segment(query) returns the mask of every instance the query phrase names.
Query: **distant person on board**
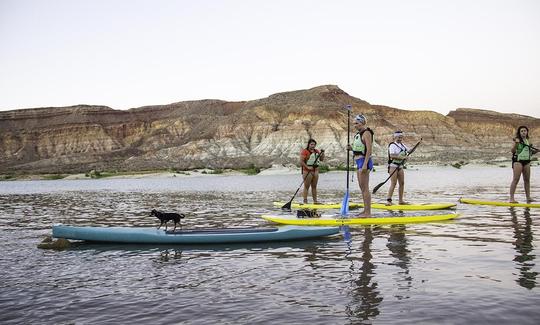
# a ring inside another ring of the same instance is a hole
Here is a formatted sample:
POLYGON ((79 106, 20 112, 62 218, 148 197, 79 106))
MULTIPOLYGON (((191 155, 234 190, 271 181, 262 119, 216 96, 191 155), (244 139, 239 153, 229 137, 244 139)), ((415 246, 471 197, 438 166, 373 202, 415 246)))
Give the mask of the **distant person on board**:
POLYGON ((532 199, 530 195, 530 164, 532 155, 538 152, 529 141, 529 129, 525 126, 519 126, 513 139, 513 145, 511 151, 513 155, 512 159, 513 177, 510 187, 510 203, 518 203, 514 197, 515 191, 521 175, 522 174, 527 203, 531 203, 532 199))
POLYGON ((369 181, 370 171, 373 170, 372 151, 372 147, 374 135, 373 131, 367 127, 367 120, 365 116, 361 114, 355 116, 353 123, 357 132, 353 139, 352 145, 347 148, 353 151, 353 158, 357 167, 357 177, 359 181, 359 185, 362 196, 364 206, 364 210, 355 217, 371 217, 371 194, 369 188, 369 181))
POLYGON ((300 161, 302 168, 302 175, 304 182, 303 199, 303 203, 306 204, 308 203, 307 198, 310 187, 314 204, 319 204, 317 197, 317 187, 319 176, 319 162, 324 161, 325 155, 323 150, 319 150, 315 148, 317 143, 314 139, 309 139, 306 148, 302 149, 300 156, 300 161))
POLYGON ((392 197, 397 183, 399 186, 398 190, 399 204, 402 205, 409 203, 404 201, 404 167, 409 149, 403 142, 404 135, 402 131, 399 130, 393 133, 393 142, 390 143, 388 147, 388 173, 391 174, 391 183, 388 192, 386 205, 388 206, 392 205, 392 197))

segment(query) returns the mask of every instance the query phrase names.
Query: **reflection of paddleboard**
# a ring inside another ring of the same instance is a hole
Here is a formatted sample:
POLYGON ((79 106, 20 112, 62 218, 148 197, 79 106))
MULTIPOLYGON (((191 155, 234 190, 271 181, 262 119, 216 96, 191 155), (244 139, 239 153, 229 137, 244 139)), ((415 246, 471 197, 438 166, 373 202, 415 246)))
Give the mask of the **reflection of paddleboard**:
POLYGON ((540 204, 528 203, 512 203, 500 201, 485 201, 473 199, 460 198, 462 199, 458 200, 462 203, 480 205, 490 205, 497 206, 518 207, 540 208, 540 204))
POLYGON ((166 231, 162 229, 150 228, 124 227, 81 227, 58 225, 53 225, 53 237, 58 238, 103 242, 132 243, 165 244, 204 244, 227 243, 254 242, 283 241, 294 240, 324 236, 335 234, 339 232, 339 227, 328 227, 318 228, 310 227, 288 226, 276 228, 236 228, 214 229, 201 229, 166 231))
MULTIPOLYGON (((457 205, 454 203, 422 203, 418 204, 396 205, 387 206, 384 204, 378 203, 374 203, 370 206, 374 209, 395 210, 409 211, 418 210, 431 210, 448 209, 457 205)), ((341 203, 312 204, 292 203, 290 207, 297 209, 341 209, 341 203)), ((364 207, 362 203, 355 203, 349 202, 349 208, 352 209, 364 207)), ((282 207, 286 202, 273 202, 274 206, 278 207, 282 207)))
POLYGON ((317 225, 326 226, 332 225, 336 226, 343 225, 365 225, 388 224, 396 224, 417 223, 450 220, 456 218, 459 214, 446 214, 442 215, 418 216, 388 217, 356 218, 338 218, 340 217, 333 218, 329 217, 311 218, 299 218, 292 216, 276 216, 264 215, 261 217, 267 220, 281 224, 313 226, 317 225))

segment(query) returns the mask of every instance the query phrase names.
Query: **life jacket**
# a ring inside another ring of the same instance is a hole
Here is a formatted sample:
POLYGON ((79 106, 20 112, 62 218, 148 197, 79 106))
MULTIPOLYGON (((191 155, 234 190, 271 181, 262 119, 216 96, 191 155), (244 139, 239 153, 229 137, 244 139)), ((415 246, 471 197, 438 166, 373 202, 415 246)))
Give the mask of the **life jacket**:
POLYGON ((315 149, 315 151, 311 153, 310 154, 309 158, 307 159, 306 164, 308 166, 312 166, 316 167, 318 166, 319 158, 321 154, 318 150, 315 149))
POLYGON ((369 128, 367 128, 363 130, 356 133, 353 140, 352 146, 352 150, 354 155, 360 155, 365 156, 366 147, 364 142, 362 139, 364 132, 368 131, 371 133, 372 137, 372 144, 374 140, 374 132, 369 128))
POLYGON ((389 150, 391 145, 393 144, 397 146, 400 150, 399 156, 406 155, 407 155, 408 152, 405 146, 402 143, 401 145, 395 142, 391 142, 388 146, 388 164, 401 164, 403 163, 403 159, 391 159, 390 156, 390 152, 389 150))
POLYGON ((528 139, 523 139, 518 145, 514 157, 516 161, 527 161, 531 160, 531 153, 528 139))

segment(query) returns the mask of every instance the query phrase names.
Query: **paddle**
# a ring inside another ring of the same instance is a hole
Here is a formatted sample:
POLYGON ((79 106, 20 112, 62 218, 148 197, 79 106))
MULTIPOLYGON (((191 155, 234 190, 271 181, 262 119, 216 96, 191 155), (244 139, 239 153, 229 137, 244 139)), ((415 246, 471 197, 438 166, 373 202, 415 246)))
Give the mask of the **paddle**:
MULTIPOLYGON (((305 177, 303 179, 301 183, 290 200, 290 201, 281 207, 281 209, 286 210, 291 210, 291 206, 292 202, 303 184, 308 176, 312 171, 313 170, 309 170, 305 177)), ((321 149, 321 153, 317 155, 316 159, 314 161, 314 165, 316 164, 319 158, 322 154, 322 150, 321 149)))
POLYGON ((350 155, 349 151, 350 141, 350 115, 352 106, 350 105, 346 105, 347 113, 347 161, 346 165, 347 167, 346 186, 346 190, 342 203, 340 213, 342 217, 344 217, 348 215, 349 209, 349 173, 350 155))
MULTIPOLYGON (((399 166, 404 164, 406 162, 404 161, 400 163, 399 163, 397 167, 395 169, 389 176, 385 181, 379 184, 373 189, 372 193, 375 194, 378 190, 381 187, 386 183, 399 168, 398 168, 399 166)), ((410 156, 416 149, 421 142, 422 141, 422 137, 419 142, 411 149, 411 151, 406 154, 406 157, 410 156)))
MULTIPOLYGON (((351 105, 346 105, 347 113, 347 158, 346 167, 347 171, 346 178, 346 190, 341 206, 340 213, 342 218, 348 217, 349 209, 349 175, 350 153, 349 149, 350 145, 350 115, 352 107, 351 105)), ((341 224, 343 225, 339 228, 343 231, 343 237, 345 242, 350 243, 352 239, 351 232, 350 234, 349 226, 341 224)))

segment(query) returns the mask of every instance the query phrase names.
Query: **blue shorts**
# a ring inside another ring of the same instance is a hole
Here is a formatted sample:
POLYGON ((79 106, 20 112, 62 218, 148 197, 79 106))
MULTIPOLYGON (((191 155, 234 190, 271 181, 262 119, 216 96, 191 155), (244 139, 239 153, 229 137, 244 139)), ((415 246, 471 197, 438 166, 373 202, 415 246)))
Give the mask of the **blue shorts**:
MULTIPOLYGON (((365 157, 361 157, 361 158, 354 160, 356 161, 357 169, 360 170, 361 170, 364 163, 365 157)), ((368 170, 373 170, 373 162, 371 156, 368 161, 368 167, 367 165, 368 170)))

